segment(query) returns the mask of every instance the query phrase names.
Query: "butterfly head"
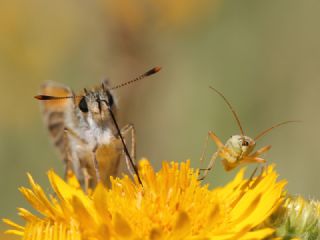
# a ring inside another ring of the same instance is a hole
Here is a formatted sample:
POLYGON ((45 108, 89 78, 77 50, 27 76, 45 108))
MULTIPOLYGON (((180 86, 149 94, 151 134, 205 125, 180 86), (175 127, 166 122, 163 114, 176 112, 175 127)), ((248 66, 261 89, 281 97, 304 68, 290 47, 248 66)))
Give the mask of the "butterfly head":
POLYGON ((77 98, 75 102, 78 114, 88 119, 91 118, 96 122, 104 123, 110 119, 110 110, 113 111, 115 110, 115 104, 113 96, 108 88, 106 81, 105 81, 98 87, 94 88, 91 90, 84 89, 83 95, 77 98))

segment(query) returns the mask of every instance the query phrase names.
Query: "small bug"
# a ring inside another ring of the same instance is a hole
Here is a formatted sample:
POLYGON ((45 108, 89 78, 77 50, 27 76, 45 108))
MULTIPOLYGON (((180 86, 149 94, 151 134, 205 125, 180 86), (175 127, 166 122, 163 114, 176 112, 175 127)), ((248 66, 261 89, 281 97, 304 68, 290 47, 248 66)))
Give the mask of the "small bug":
POLYGON ((223 94, 216 89, 210 86, 210 90, 211 89, 221 96, 228 106, 232 113, 239 127, 241 135, 234 135, 229 138, 225 144, 218 138, 214 132, 209 131, 206 139, 205 146, 203 152, 201 156, 201 162, 203 161, 207 146, 209 137, 214 141, 218 148, 218 150, 213 154, 207 167, 208 168, 200 169, 200 170, 204 171, 203 175, 198 180, 203 180, 207 175, 209 171, 213 168, 215 164, 215 160, 219 157, 222 159, 222 163, 226 171, 230 171, 232 170, 241 164, 250 163, 264 163, 267 161, 259 156, 271 149, 271 145, 268 145, 261 148, 254 152, 253 151, 256 145, 256 141, 270 131, 275 128, 288 123, 295 122, 300 122, 298 121, 285 121, 275 125, 263 131, 254 138, 253 139, 245 135, 239 119, 235 111, 230 103, 223 94))

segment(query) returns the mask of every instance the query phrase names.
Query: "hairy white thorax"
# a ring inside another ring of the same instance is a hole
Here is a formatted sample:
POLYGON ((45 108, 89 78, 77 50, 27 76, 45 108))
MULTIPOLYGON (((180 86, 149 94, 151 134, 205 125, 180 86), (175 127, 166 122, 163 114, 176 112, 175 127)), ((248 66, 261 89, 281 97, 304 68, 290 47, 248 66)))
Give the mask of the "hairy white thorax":
POLYGON ((232 135, 227 141, 225 145, 225 147, 229 149, 232 154, 230 156, 227 160, 230 162, 235 162, 242 158, 242 157, 251 153, 255 146, 255 141, 251 138, 247 136, 236 135, 232 135))

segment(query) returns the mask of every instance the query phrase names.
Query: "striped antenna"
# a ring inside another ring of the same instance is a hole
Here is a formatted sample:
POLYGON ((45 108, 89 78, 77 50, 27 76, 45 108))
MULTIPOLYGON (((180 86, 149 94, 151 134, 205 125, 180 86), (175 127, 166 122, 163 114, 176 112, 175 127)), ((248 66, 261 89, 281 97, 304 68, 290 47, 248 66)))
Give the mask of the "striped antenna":
POLYGON ((39 100, 59 100, 66 99, 75 98, 79 98, 83 96, 58 96, 42 95, 38 95, 33 97, 39 100))
POLYGON ((124 83, 122 83, 111 88, 109 89, 112 90, 117 89, 125 86, 140 80, 144 78, 154 74, 160 71, 161 69, 161 67, 155 67, 150 70, 146 72, 138 77, 134 79, 124 83))

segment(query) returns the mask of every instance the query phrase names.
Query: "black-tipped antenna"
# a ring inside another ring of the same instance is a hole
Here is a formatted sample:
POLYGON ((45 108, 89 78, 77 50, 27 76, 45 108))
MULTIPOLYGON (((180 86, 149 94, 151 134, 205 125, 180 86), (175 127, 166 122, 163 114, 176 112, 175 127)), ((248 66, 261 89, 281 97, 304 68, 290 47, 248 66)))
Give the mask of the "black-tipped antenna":
POLYGON ((257 135, 254 139, 255 141, 260 138, 273 129, 279 127, 279 126, 284 125, 288 123, 296 123, 301 122, 303 121, 293 120, 288 120, 290 121, 285 121, 277 124, 263 131, 257 135))
POLYGON ((58 100, 72 98, 76 98, 81 96, 58 96, 42 95, 38 95, 33 97, 39 100, 58 100))
POLYGON ((154 74, 160 71, 161 69, 161 67, 155 67, 150 70, 146 72, 138 77, 134 79, 124 83, 122 83, 111 88, 109 89, 112 90, 117 89, 130 84, 134 82, 138 81, 146 77, 154 74))
POLYGON ((235 111, 230 103, 222 93, 216 89, 211 86, 209 86, 209 87, 221 96, 228 106, 234 116, 236 121, 237 121, 238 126, 239 126, 242 137, 245 135, 239 119, 235 111))

